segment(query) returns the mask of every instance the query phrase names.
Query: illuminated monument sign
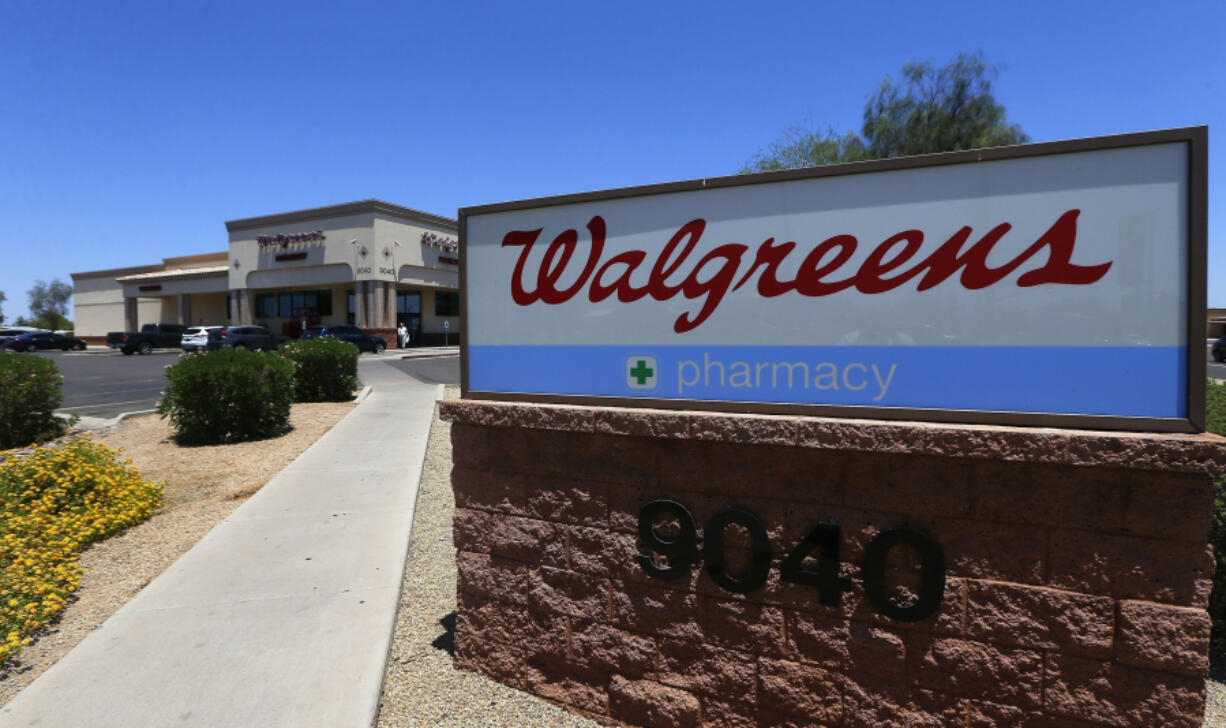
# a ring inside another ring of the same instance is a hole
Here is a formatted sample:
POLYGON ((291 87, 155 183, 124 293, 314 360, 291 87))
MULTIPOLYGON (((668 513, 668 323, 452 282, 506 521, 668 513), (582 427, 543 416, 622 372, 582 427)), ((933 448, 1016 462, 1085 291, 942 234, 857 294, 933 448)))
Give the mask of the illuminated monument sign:
POLYGON ((1189 129, 682 183, 461 209, 466 303, 465 396, 616 405, 1165 430, 1203 430, 1201 351, 1204 308, 1204 132, 1189 129))
POLYGON ((457 567, 456 665, 618 725, 1006 725, 1199 726, 1203 722, 1209 643, 1211 473, 1226 471, 1226 439, 1204 430, 1206 131, 1203 127, 646 187, 464 209, 460 217, 465 303, 463 397, 438 405, 451 426, 457 567))

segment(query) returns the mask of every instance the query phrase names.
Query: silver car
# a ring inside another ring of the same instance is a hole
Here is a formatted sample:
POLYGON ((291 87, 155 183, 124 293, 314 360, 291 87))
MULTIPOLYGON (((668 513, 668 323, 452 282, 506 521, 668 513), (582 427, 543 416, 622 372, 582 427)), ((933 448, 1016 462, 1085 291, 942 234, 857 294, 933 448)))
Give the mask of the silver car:
POLYGON ((186 352, 192 352, 203 349, 209 350, 220 348, 219 332, 225 327, 221 326, 198 326, 187 328, 181 339, 180 346, 186 352))

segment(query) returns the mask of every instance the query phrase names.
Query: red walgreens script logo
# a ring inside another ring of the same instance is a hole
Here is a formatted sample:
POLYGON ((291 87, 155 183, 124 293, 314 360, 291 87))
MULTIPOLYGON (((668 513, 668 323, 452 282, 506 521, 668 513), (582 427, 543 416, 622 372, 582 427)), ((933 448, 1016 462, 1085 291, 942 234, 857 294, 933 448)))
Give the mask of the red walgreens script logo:
POLYGON ((706 227, 705 219, 690 220, 674 234, 655 259, 646 286, 635 288, 629 280, 649 255, 643 250, 627 250, 600 263, 606 236, 605 220, 595 215, 586 226, 592 240, 586 263, 575 283, 562 291, 556 287, 578 246, 578 232, 572 228, 560 233, 546 249, 537 274, 535 291, 525 290, 523 277, 526 261, 542 229, 507 232, 501 246, 523 246, 510 283, 513 302, 524 307, 539 301, 556 305, 570 300, 588 284, 588 300, 599 303, 615 293, 619 302, 632 302, 649 295, 660 302, 680 294, 689 299, 703 298, 700 310, 679 315, 673 326, 677 334, 693 330, 711 316, 729 290, 738 290, 758 272, 757 291, 768 299, 793 291, 808 297, 827 296, 853 287, 863 294, 876 294, 891 290, 921 275, 917 291, 934 288, 962 269, 959 281, 965 289, 978 290, 998 283, 1045 247, 1050 251, 1045 264, 1018 277, 1019 288, 1048 284, 1088 285, 1102 279, 1114 261, 1091 266, 1076 265, 1071 262, 1076 238, 1076 223, 1080 210, 1074 209, 1064 212, 1038 240, 1010 262, 995 269, 985 263, 996 243, 1013 227, 1008 222, 997 225, 964 251, 973 229, 965 225, 917 265, 890 277, 884 275, 901 267, 920 250, 925 236, 921 230, 908 229, 891 236, 878 245, 850 277, 830 281, 855 252, 859 241, 851 234, 834 235, 814 247, 804 258, 794 280, 779 280, 778 268, 797 246, 795 242, 776 243, 771 237, 758 246, 752 265, 735 285, 731 285, 749 247, 738 243, 722 244, 704 255, 677 286, 665 282, 681 268, 696 246, 706 227), (705 280, 699 280, 699 272, 714 262, 719 268, 705 280))

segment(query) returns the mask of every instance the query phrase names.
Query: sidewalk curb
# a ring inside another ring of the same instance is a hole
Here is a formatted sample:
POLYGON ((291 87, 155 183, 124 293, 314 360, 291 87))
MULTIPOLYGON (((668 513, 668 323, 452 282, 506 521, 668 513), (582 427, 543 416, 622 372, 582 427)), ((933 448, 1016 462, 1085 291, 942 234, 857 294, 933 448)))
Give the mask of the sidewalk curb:
POLYGON ((355 404, 359 404, 363 402, 370 393, 372 389, 371 385, 366 385, 356 396, 353 401, 355 404))
MULTIPOLYGON (((118 424, 125 419, 132 416, 158 412, 156 409, 148 409, 121 413, 110 419, 87 416, 78 416, 77 429, 93 430, 110 428, 118 424)), ((64 419, 69 419, 73 413, 55 412, 54 416, 64 419)))
MULTIPOLYGON (((79 351, 69 351, 64 353, 68 355, 81 356, 94 355, 113 354, 122 355, 121 350, 103 346, 95 346, 79 351)), ((154 348, 150 355, 162 355, 176 353, 180 354, 184 352, 178 347, 172 348, 154 348)), ((140 356, 138 353, 131 356, 140 356)))

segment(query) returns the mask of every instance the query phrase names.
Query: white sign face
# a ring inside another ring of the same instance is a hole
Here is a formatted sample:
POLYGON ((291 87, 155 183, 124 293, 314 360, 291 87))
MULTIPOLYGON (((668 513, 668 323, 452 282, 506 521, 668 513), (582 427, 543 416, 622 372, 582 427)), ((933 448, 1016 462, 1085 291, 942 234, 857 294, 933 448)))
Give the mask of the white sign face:
POLYGON ((1189 143, 1176 141, 1075 151, 617 197, 546 200, 538 207, 514 205, 462 210, 465 260, 466 392, 590 397, 741 403, 1175 419, 1188 418, 1188 355, 1189 309, 1189 143))

